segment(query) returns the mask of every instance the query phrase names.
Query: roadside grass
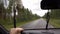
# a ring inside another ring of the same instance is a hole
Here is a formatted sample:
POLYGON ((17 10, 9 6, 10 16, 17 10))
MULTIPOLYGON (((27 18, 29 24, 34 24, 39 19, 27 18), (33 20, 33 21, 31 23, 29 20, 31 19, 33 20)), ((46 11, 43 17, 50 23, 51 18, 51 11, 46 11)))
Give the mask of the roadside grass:
MULTIPOLYGON (((3 26, 8 30, 11 30, 9 29, 14 28, 14 24, 13 23, 11 24, 7 24, 3 26)), ((16 23, 16 26, 19 27, 24 24, 28 23, 29 21, 25 22, 16 23)))
MULTIPOLYGON (((32 20, 21 22, 16 23, 16 26, 19 27, 23 25, 32 21, 36 20, 38 19, 33 19, 35 20, 32 20)), ((13 23, 9 24, 5 23, 3 26, 8 30, 10 30, 11 28, 15 28, 14 27, 13 23)))
POLYGON ((60 28, 60 19, 50 19, 50 23, 53 27, 54 25, 54 28, 60 28))

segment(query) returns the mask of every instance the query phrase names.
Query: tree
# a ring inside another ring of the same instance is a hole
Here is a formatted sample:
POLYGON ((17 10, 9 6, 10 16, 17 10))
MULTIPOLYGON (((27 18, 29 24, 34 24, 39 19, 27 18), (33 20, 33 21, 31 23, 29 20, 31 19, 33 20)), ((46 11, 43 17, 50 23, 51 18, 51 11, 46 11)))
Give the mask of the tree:
POLYGON ((60 9, 55 9, 57 10, 51 10, 51 18, 58 18, 56 19, 60 18, 60 9))
MULTIPOLYGON (((53 9, 55 10, 51 10, 50 14, 50 18, 59 19, 60 17, 60 9, 53 9)), ((46 17, 46 14, 43 16, 46 17)))

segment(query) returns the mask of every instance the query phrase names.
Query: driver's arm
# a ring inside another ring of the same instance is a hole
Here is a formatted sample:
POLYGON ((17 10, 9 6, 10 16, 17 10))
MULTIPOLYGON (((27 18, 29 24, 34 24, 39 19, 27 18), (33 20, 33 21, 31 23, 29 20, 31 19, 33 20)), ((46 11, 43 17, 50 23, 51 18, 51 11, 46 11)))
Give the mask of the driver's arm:
POLYGON ((22 28, 13 28, 10 30, 10 34, 22 34, 20 32, 24 29, 22 28))

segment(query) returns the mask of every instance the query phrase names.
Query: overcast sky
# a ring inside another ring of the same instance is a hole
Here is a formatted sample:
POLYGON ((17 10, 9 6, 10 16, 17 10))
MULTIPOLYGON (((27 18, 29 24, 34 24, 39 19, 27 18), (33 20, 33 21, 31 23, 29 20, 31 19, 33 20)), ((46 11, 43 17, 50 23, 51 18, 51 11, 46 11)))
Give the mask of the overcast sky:
MULTIPOLYGON (((40 4, 41 0, 22 0, 22 2, 25 8, 27 8, 32 11, 33 14, 38 14, 36 15, 43 16, 46 12, 47 14, 47 10, 43 10, 40 8, 40 4)), ((9 3, 10 2, 6 0, 7 4, 5 4, 5 7, 8 7, 9 3)), ((5 0, 4 0, 4 4, 5 2, 5 0)))
POLYGON ((8 7, 9 3, 9 1, 7 0, 3 0, 4 6, 6 9, 8 7))
POLYGON ((43 16, 47 11, 48 10, 43 10, 40 8, 40 4, 41 0, 22 0, 22 2, 25 8, 27 8, 33 11, 32 12, 34 15, 35 13, 40 16, 43 16))

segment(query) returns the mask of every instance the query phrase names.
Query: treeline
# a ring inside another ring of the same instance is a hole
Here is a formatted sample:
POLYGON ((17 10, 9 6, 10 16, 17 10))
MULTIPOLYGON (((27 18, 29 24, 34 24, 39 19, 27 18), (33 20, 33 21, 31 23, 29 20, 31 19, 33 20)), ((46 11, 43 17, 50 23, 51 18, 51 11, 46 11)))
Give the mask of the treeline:
POLYGON ((17 7, 18 11, 18 15, 15 17, 17 17, 17 21, 21 21, 19 22, 23 21, 27 21, 40 18, 41 17, 36 14, 32 14, 32 11, 27 8, 27 9, 23 7, 24 8, 20 8, 18 9, 17 7))
MULTIPOLYGON (((6 10, 3 3, 0 3, 0 24, 4 24, 2 25, 7 24, 12 24, 13 20, 13 15, 14 13, 12 11, 12 7, 13 3, 12 0, 9 1, 9 5, 6 10)), ((17 12, 16 19, 17 21, 15 22, 20 22, 32 20, 40 18, 41 17, 36 14, 32 14, 31 10, 30 10, 27 8, 28 9, 24 8, 24 5, 23 8, 18 8, 21 6, 17 5, 16 9, 17 7, 17 11, 15 12, 17 12)))
POLYGON ((56 10, 51 10, 51 18, 59 19, 60 17, 60 9, 54 9, 56 10))
MULTIPOLYGON (((60 19, 60 9, 54 9, 52 10, 51 10, 50 14, 50 18, 56 19, 60 19)), ((43 16, 46 17, 46 14, 43 16)))

